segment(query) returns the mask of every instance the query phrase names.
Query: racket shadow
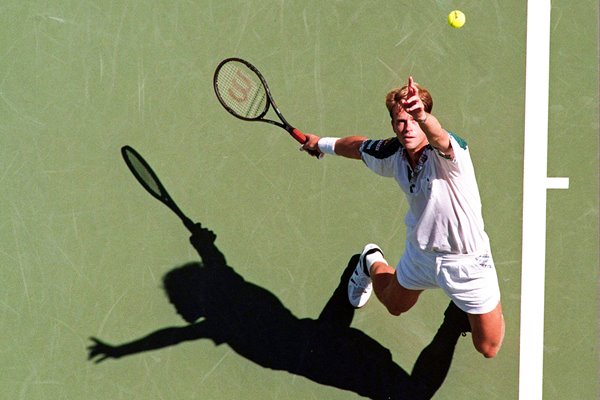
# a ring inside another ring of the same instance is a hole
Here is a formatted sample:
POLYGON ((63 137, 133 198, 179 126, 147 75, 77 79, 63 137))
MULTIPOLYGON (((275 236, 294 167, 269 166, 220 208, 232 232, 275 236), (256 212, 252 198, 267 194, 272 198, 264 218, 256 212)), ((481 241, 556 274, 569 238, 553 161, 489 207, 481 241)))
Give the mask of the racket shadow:
POLYGON ((262 287, 247 281, 227 264, 225 257, 214 244, 215 234, 197 224, 192 231, 191 242, 200 255, 202 262, 193 262, 171 269, 163 278, 164 288, 177 313, 190 325, 160 329, 148 335, 124 344, 113 346, 92 338, 95 344, 89 347, 89 358, 97 362, 161 348, 192 340, 209 339, 217 345, 226 344, 241 356, 263 367, 299 375, 321 384, 347 390, 372 399, 430 399, 442 384, 446 376, 460 332, 449 328, 449 324, 443 323, 430 345, 423 350, 411 374, 395 363, 388 349, 361 331, 350 326, 355 312, 346 299, 347 281, 358 259, 358 254, 352 257, 343 272, 338 285, 317 319, 297 318, 274 294, 262 287))

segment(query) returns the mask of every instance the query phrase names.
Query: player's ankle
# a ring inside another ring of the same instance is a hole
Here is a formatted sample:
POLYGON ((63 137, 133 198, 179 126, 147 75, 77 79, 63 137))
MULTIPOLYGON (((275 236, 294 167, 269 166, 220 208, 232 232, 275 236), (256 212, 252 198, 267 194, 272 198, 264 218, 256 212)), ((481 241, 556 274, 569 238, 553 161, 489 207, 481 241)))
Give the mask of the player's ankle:
POLYGON ((365 259, 365 263, 368 270, 368 275, 370 276, 372 272, 372 268, 375 263, 381 262, 387 265, 387 261, 385 259, 383 255, 380 251, 374 251, 366 256, 365 259))

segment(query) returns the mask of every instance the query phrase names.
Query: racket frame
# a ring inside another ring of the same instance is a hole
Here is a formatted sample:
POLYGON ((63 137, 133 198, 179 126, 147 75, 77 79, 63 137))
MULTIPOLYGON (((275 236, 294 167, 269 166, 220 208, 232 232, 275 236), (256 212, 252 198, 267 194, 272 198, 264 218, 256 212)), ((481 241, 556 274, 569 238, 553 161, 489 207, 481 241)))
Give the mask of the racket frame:
POLYGON ((181 220, 188 230, 192 231, 194 225, 193 221, 184 214, 174 201, 154 171, 142 156, 134 149, 130 146, 125 145, 121 149, 121 153, 124 160, 130 171, 143 188, 155 198, 161 202, 174 212, 181 220), (128 153, 132 154, 150 176, 156 184, 160 192, 161 193, 156 193, 148 184, 138 172, 138 169, 135 168, 130 159, 128 153))
MULTIPOLYGON (((234 116, 240 119, 248 121, 257 121, 266 122, 284 129, 299 143, 304 144, 308 139, 301 131, 291 125, 282 114, 274 100, 266 80, 260 71, 251 63, 243 59, 236 57, 230 57, 221 61, 218 65, 213 76, 213 87, 218 100, 227 111, 234 116), (267 104, 264 110, 258 116, 253 118, 245 117, 235 112, 223 99, 220 93, 218 82, 218 75, 223 66, 229 62, 237 62, 243 64, 256 74, 264 88, 267 96, 267 104), (271 106, 281 122, 266 118, 265 116, 271 106)), ((313 150, 308 152, 315 157, 318 157, 322 154, 313 150)))

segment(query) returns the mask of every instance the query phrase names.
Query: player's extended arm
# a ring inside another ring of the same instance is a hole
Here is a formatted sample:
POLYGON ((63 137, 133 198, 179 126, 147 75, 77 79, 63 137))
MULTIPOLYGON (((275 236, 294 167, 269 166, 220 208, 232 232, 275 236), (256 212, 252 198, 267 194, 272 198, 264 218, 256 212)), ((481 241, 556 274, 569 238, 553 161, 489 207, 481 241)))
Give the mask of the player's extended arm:
MULTIPOLYGON (((347 158, 356 159, 361 159, 360 150, 359 152, 360 147, 367 137, 361 136, 348 136, 336 140, 334 150, 336 155, 342 156, 347 158)), ((306 134, 307 139, 306 143, 302 147, 303 150, 315 150, 323 153, 322 149, 319 148, 319 136, 311 134, 306 134)))
POLYGON ((191 243, 198 252, 202 259, 205 265, 218 266, 226 266, 226 261, 225 257, 214 243, 216 239, 216 234, 212 231, 203 227, 200 223, 193 225, 192 233, 190 240, 191 243))
POLYGON ((421 128, 427 137, 430 144, 439 151, 452 158, 454 155, 450 140, 450 137, 448 133, 441 125, 434 115, 426 113, 426 117, 416 121, 418 121, 421 128))
POLYGON ((99 363, 109 358, 117 359, 125 356, 158 349, 174 345, 184 341, 188 341, 202 338, 206 338, 208 333, 205 328, 203 321, 184 327, 172 327, 158 330, 146 336, 124 344, 118 345, 111 345, 100 340, 94 337, 89 338, 93 343, 88 348, 88 360, 99 363))

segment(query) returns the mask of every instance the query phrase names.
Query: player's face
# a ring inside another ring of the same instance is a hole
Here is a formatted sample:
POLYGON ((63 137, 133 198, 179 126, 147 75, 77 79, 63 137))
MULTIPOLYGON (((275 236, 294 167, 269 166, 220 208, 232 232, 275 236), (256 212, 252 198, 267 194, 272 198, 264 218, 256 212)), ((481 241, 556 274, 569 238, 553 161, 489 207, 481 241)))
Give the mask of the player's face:
POLYGON ((403 109, 398 106, 397 110, 392 119, 393 130, 400 141, 404 148, 410 151, 418 151, 428 143, 426 135, 420 127, 417 121, 416 121, 403 109))

